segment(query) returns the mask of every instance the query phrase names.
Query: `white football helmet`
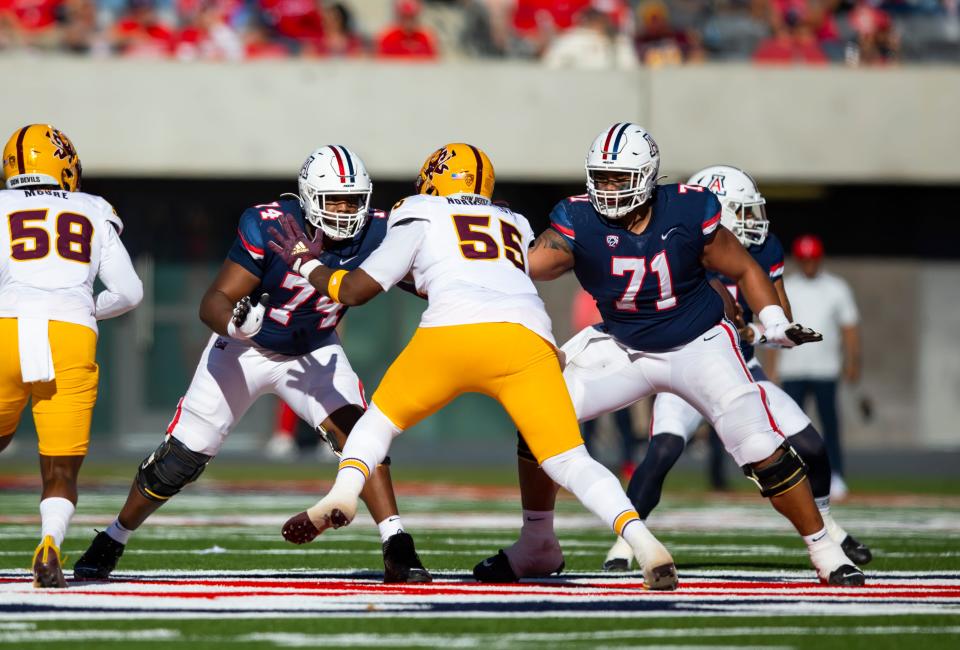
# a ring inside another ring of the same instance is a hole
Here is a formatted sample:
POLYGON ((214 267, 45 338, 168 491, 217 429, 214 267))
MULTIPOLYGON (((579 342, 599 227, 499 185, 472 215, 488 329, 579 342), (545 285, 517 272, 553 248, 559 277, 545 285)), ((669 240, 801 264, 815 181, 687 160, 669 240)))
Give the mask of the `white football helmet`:
POLYGON ((312 152, 301 167, 298 181, 299 195, 306 219, 328 237, 337 240, 353 238, 362 229, 366 222, 372 188, 372 182, 361 159, 353 152, 341 145, 327 145, 312 152), (353 197, 356 201, 356 212, 335 212, 327 209, 326 204, 334 197, 353 197))
POLYGON ((659 169, 660 158, 657 144, 644 129, 633 123, 616 123, 596 137, 586 157, 587 191, 593 207, 606 218, 618 219, 649 200, 653 193, 659 169), (617 190, 599 190, 593 174, 605 171, 627 172, 631 174, 629 187, 617 190))
POLYGON ((755 182, 749 174, 735 167, 724 165, 716 165, 700 170, 690 177, 688 184, 706 187, 718 197, 722 206, 721 224, 733 233, 743 246, 761 245, 768 235, 769 225, 765 210, 765 199, 758 190, 755 182))

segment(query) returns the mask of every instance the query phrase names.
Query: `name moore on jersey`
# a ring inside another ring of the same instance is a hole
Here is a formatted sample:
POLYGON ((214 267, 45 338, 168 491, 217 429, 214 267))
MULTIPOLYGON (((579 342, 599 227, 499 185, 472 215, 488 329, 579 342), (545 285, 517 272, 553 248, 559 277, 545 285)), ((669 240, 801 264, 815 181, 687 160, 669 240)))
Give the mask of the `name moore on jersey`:
MULTIPOLYGON (((297 273, 293 272, 283 260, 272 252, 266 244, 270 241, 269 227, 276 227, 278 218, 285 214, 292 216, 303 230, 308 228, 298 199, 281 197, 278 201, 252 206, 241 215, 236 238, 227 257, 260 278, 261 282, 251 297, 257 299, 264 293, 269 294, 262 329, 251 339, 256 345, 286 355, 303 355, 336 340, 335 328, 349 308, 322 295, 297 273)), ((386 214, 380 210, 370 209, 368 222, 353 238, 342 240, 327 239, 319 261, 330 268, 354 270, 379 246, 386 232, 386 214)))

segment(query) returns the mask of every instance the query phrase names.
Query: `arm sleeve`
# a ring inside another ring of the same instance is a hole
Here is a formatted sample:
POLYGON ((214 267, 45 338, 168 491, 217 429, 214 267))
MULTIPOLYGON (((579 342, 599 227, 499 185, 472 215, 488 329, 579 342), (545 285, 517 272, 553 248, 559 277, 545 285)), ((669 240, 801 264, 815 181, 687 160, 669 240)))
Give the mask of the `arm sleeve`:
POLYGON ((567 204, 570 199, 566 199, 555 206, 549 216, 550 227, 559 233, 566 241, 572 251, 575 250, 576 234, 570 213, 567 209, 567 204))
POLYGON ((143 285, 136 273, 129 256, 116 231, 112 225, 102 229, 104 240, 98 276, 107 288, 96 296, 95 307, 95 316, 98 321, 118 316, 136 307, 143 299, 143 285))
POLYGON ((859 321, 859 313, 851 290, 848 284, 844 280, 839 280, 839 289, 838 322, 840 326, 847 327, 857 325, 859 321))
POLYGON ((262 277, 265 266, 266 243, 260 228, 260 215, 255 209, 248 209, 241 217, 237 231, 237 236, 228 254, 228 259, 240 265, 257 277, 262 277))
POLYGON ((391 214, 386 235, 379 246, 359 267, 383 287, 384 292, 404 279, 411 269, 429 226, 429 221, 401 208, 391 214))

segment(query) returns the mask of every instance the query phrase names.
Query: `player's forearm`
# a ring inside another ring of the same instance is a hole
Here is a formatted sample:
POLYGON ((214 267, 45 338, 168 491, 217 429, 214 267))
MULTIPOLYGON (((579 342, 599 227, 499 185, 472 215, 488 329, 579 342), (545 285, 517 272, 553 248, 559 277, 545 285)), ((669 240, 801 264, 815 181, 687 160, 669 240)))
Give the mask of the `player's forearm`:
POLYGON ((228 336, 228 324, 232 316, 235 303, 224 293, 218 289, 210 288, 202 299, 199 310, 199 316, 202 322, 217 334, 228 336))
POLYGON ((859 380, 861 361, 861 349, 859 331, 856 326, 850 326, 841 328, 844 356, 844 375, 850 381, 855 381, 859 380))
POLYGON ((768 276, 758 265, 755 264, 746 268, 742 276, 738 279, 738 283, 744 293, 745 298, 752 311, 757 314, 770 305, 781 307, 778 295, 768 276))
POLYGON ((348 306, 356 306, 366 303, 382 291, 382 287, 361 269, 347 272, 329 268, 320 263, 308 272, 307 279, 314 288, 322 294, 341 304, 348 306))

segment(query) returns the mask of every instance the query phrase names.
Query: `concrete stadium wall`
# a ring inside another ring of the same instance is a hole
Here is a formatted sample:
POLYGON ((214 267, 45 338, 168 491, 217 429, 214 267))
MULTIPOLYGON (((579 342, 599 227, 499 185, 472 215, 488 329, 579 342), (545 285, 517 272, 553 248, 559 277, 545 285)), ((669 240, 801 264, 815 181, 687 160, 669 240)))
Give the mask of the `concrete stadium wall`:
POLYGON ((326 142, 345 143, 359 152, 376 178, 407 179, 414 174, 430 150, 446 141, 468 140, 488 150, 502 178, 560 180, 579 178, 588 143, 606 124, 630 119, 646 126, 662 145, 663 172, 677 179, 709 163, 733 162, 764 179, 829 182, 960 182, 960 120, 960 69, 935 67, 858 70, 842 68, 762 68, 746 65, 709 65, 628 72, 549 71, 530 63, 401 64, 297 61, 217 64, 4 56, 0 61, 5 100, 0 106, 0 122, 9 133, 24 123, 50 120, 74 138, 89 174, 123 176, 290 177, 313 147, 326 142))

